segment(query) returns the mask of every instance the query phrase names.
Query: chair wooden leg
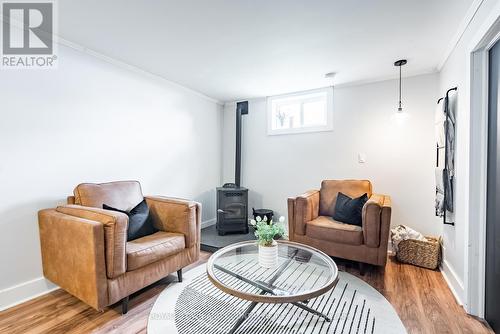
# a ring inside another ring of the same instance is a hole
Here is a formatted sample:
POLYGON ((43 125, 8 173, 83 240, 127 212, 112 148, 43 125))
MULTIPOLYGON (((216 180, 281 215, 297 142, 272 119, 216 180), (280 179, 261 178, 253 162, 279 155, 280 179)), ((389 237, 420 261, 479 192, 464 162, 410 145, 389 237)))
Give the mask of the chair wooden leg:
POLYGON ((182 269, 181 269, 177 271, 178 281, 181 282, 182 282, 182 269))
POLYGON ((122 315, 126 314, 128 312, 128 308, 129 296, 126 296, 126 297, 122 299, 122 315))
POLYGON ((365 275, 366 269, 366 264, 361 262, 359 262, 359 267, 360 275, 363 276, 365 275))

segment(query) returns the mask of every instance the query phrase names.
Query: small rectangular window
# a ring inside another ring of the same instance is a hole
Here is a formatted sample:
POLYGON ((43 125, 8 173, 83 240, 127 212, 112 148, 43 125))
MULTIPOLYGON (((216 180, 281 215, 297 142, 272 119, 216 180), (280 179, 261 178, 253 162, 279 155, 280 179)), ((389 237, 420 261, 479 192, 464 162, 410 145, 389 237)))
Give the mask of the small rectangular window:
POLYGON ((300 133, 322 131, 328 131, 333 129, 332 104, 333 106, 333 87, 310 91, 269 97, 267 102, 268 124, 268 135, 300 133))

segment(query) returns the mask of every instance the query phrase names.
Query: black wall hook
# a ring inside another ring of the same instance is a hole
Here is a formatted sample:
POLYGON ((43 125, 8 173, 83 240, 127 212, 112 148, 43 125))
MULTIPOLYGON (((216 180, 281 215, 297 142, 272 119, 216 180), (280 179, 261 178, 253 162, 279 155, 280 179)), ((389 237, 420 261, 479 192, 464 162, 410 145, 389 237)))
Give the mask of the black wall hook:
POLYGON ((442 100, 446 97, 447 98, 449 93, 452 91, 457 91, 458 87, 454 87, 449 89, 448 90, 446 93, 445 97, 442 97, 438 99, 437 104, 439 104, 441 100, 442 100))

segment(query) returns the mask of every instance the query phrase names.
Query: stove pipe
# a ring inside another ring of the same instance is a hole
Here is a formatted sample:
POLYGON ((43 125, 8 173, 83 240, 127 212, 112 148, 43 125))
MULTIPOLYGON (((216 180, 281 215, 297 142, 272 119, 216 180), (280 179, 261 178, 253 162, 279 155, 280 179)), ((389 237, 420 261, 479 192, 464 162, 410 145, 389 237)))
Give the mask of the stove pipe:
POLYGON ((237 102, 236 107, 236 144, 235 167, 235 184, 240 188, 241 170, 241 147, 242 125, 242 115, 248 114, 248 101, 243 101, 241 102, 237 102))

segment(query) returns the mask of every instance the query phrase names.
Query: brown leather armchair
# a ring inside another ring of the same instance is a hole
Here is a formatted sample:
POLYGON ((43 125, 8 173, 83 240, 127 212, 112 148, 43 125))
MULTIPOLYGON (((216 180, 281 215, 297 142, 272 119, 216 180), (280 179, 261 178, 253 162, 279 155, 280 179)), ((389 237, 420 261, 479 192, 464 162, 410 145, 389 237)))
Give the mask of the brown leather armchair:
POLYGON ((135 292, 176 271, 182 281, 182 268, 198 260, 200 252, 201 205, 196 202, 173 198, 147 196, 146 198, 155 226, 159 231, 153 234, 127 242, 128 216, 124 213, 102 209, 102 205, 106 204, 122 210, 129 210, 144 199, 140 185, 136 180, 98 184, 79 184, 74 191, 74 196, 68 197, 68 205, 38 211, 43 269, 44 276, 71 294, 98 310, 122 300, 123 313, 127 313, 128 296, 135 292))
POLYGON ((288 199, 289 236, 290 240, 303 243, 315 247, 332 256, 380 266, 385 266, 387 258, 387 253, 391 214, 391 200, 389 196, 372 193, 372 184, 366 180, 326 180, 322 182, 320 190, 311 190, 297 197, 288 199), (353 198, 368 193, 369 201, 364 205, 362 213, 362 227, 338 222, 333 219, 336 200, 339 191, 353 198))

